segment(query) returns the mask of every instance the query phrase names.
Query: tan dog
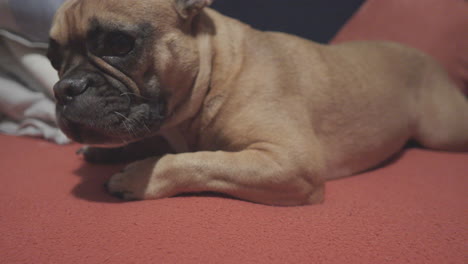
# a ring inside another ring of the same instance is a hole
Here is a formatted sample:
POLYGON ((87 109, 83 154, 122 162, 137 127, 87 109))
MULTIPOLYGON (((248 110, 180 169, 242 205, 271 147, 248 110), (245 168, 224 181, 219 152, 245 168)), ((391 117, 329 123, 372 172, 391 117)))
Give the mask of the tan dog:
POLYGON ((55 88, 59 122, 63 130, 74 140, 93 145, 129 145, 115 149, 88 148, 84 154, 88 160, 106 161, 105 154, 122 159, 127 151, 144 159, 141 144, 155 156, 130 164, 124 171, 113 176, 108 183, 109 192, 127 199, 154 199, 168 197, 181 193, 210 191, 223 193, 255 202, 274 205, 299 205, 319 202, 323 199, 324 180, 351 175, 376 166, 398 152, 411 138, 426 147, 441 150, 468 151, 468 103, 439 66, 427 56, 415 50, 391 43, 361 42, 336 45, 321 45, 287 34, 257 31, 244 24, 206 8, 212 0, 148 0, 134 1, 112 0, 68 0, 58 12, 51 32, 51 45, 49 56, 61 77, 55 88), (167 149, 166 138, 176 154, 164 154, 167 149))

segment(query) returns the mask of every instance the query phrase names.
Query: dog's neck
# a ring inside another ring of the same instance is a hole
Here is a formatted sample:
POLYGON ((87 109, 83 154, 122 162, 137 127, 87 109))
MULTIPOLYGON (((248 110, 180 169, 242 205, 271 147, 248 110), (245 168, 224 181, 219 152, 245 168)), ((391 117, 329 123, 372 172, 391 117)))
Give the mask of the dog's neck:
POLYGON ((210 95, 227 92, 222 90, 229 84, 229 82, 237 76, 239 72, 243 70, 244 61, 246 54, 244 49, 246 44, 249 40, 247 34, 253 28, 237 20, 223 15, 214 10, 207 8, 206 12, 214 25, 216 33, 212 36, 213 50, 213 56, 211 82, 211 88, 210 95), (226 79, 226 75, 233 78, 226 79))
POLYGON ((179 153, 189 151, 189 146, 179 126, 183 123, 194 118, 200 110, 209 91, 212 71, 213 50, 211 42, 212 40, 211 32, 207 32, 205 22, 206 21, 200 21, 198 27, 197 43, 199 55, 199 70, 192 88, 188 96, 183 105, 174 112, 165 123, 160 133, 169 143, 174 150, 179 153))
POLYGON ((217 113, 219 107, 227 96, 229 92, 224 88, 228 87, 229 80, 224 77, 229 76, 237 76, 238 71, 241 71, 245 54, 238 50, 243 45, 246 37, 238 34, 243 34, 244 30, 235 30, 236 27, 241 27, 250 28, 250 27, 234 19, 228 18, 214 10, 206 8, 200 15, 197 32, 198 50, 200 58, 200 68, 192 90, 183 106, 176 111, 167 121, 165 126, 161 131, 161 135, 169 142, 175 151, 180 152, 185 152, 190 150, 190 145, 188 141, 192 141, 185 134, 187 127, 191 130, 190 135, 196 133, 193 129, 198 131, 206 126, 217 113), (198 120, 193 120, 196 115, 198 120), (199 112, 203 109, 203 113, 199 112))

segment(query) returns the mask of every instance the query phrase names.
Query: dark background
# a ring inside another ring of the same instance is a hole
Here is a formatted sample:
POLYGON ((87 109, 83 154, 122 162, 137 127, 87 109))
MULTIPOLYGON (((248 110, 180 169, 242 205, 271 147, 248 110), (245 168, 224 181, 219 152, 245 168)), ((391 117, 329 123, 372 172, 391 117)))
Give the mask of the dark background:
POLYGON ((365 0, 215 0, 212 7, 224 14, 238 19, 249 24, 258 29, 285 32, 301 36, 322 43, 326 43, 332 39, 338 31, 362 4, 365 0))

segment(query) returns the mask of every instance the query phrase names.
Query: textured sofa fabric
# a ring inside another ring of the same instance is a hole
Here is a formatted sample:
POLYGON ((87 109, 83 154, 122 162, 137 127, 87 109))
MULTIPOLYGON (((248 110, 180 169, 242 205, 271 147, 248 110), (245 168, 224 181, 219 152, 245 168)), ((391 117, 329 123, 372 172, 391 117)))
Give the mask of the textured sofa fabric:
POLYGON ((464 92, 468 95, 468 1, 462 0, 368 0, 340 32, 335 38, 333 42, 339 42, 364 39, 397 41, 422 50, 436 58, 448 70, 451 77, 464 92))
POLYGON ((78 145, 62 147, 38 140, 0 136, 1 151, 0 158, 0 249, 0 264, 21 263, 178 263, 357 263, 466 263, 467 223, 468 154, 452 154, 416 149, 407 150, 399 159, 383 168, 356 176, 328 183, 325 204, 297 207, 272 207, 219 197, 179 197, 160 200, 123 203, 105 193, 103 184, 111 174, 118 171, 121 166, 87 165, 75 153, 78 145))

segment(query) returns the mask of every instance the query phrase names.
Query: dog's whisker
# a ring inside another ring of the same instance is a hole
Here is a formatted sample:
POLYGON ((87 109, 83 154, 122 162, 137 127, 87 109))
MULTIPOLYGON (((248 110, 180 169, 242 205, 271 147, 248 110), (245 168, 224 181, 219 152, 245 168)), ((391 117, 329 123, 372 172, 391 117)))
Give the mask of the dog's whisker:
POLYGON ((140 95, 135 93, 129 92, 124 92, 126 93, 121 93, 120 96, 126 96, 128 97, 129 95, 137 97, 143 99, 150 101, 153 100, 153 99, 146 97, 140 95))
MULTIPOLYGON (((135 122, 134 121, 130 119, 121 113, 114 111, 115 114, 123 118, 124 120, 124 122, 123 123, 126 128, 128 132, 136 136, 136 134, 134 130, 131 125, 135 122), (128 126, 129 124, 130 126, 130 127, 128 126), (128 125, 126 124, 129 123, 128 125)), ((149 132, 151 132, 150 128, 147 125, 144 121, 141 121, 137 123, 139 123, 149 132)))
POLYGON ((119 136, 119 137, 123 144, 127 145, 130 143, 128 142, 121 136, 119 136))
POLYGON ((131 135, 135 135, 134 130, 130 127, 132 126, 128 127, 130 126, 132 122, 133 121, 129 119, 129 118, 122 114, 116 111, 114 111, 115 114, 123 118, 125 120, 122 122, 128 133, 133 134, 131 135), (127 122, 130 123, 130 124, 127 124, 127 122))
POLYGON ((148 132, 152 132, 151 131, 147 125, 146 126, 145 122, 142 122, 143 126, 145 127, 148 132))

